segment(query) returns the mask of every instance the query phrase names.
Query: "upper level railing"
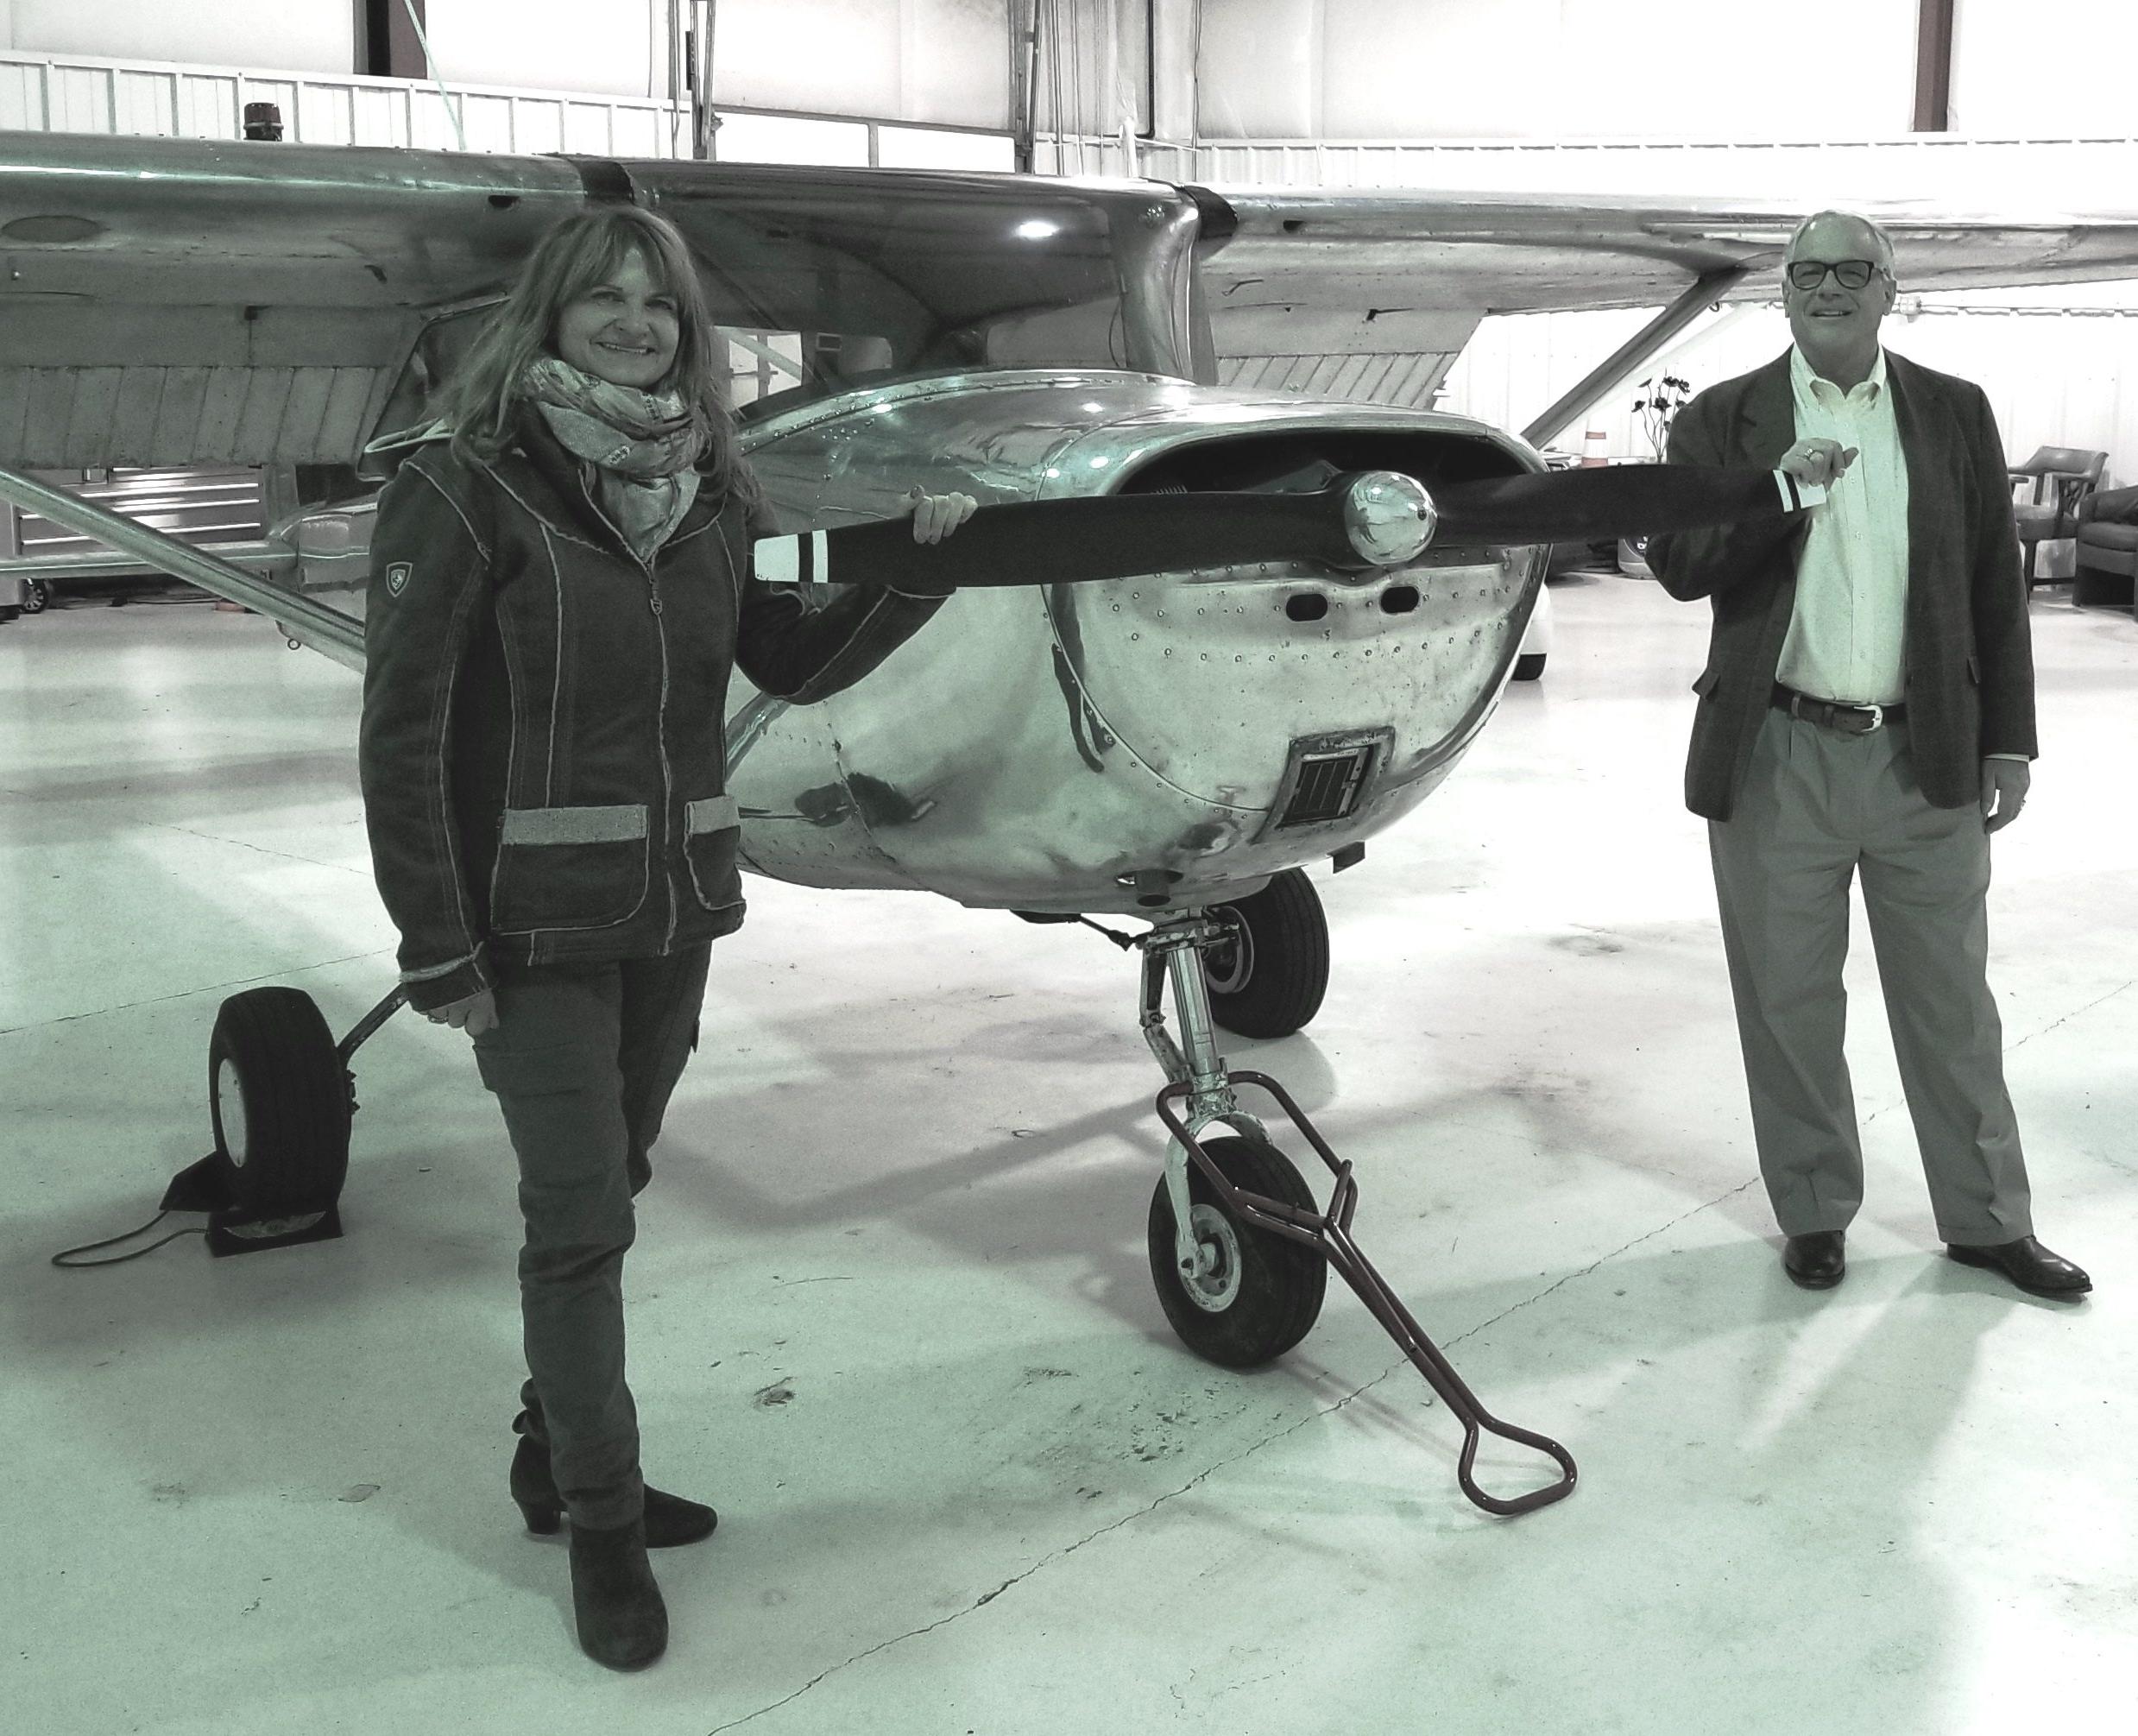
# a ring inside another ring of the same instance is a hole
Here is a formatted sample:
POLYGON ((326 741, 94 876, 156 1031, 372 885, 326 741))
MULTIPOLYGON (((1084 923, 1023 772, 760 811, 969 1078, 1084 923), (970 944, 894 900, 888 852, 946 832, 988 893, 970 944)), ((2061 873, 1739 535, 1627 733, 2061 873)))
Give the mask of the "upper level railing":
MULTIPOLYGON (((246 104, 271 102, 281 111, 286 140, 305 143, 467 150, 501 155, 571 154, 631 159, 688 155, 689 111, 664 99, 448 84, 451 108, 435 85, 356 75, 267 72, 8 51, 0 51, 0 129, 237 139, 246 104)), ((981 129, 764 110, 721 110, 715 149, 724 161, 846 166, 1004 170, 1012 167, 1014 148, 1007 134, 981 129)))

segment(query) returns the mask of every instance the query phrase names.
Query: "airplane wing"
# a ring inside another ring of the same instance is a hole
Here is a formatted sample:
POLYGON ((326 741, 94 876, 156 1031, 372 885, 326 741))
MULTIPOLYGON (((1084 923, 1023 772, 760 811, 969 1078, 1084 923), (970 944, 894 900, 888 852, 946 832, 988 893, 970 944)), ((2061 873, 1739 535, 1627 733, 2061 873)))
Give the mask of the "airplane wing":
POLYGON ((418 333, 437 309, 498 287, 546 226, 586 196, 582 173, 569 161, 368 149, 323 150, 244 143, 17 133, 0 138, 0 465, 64 468, 165 464, 350 464, 408 361, 418 333))
MULTIPOLYGON (((1228 306, 1287 304, 1357 311, 1435 308, 1478 314, 1662 306, 1702 276, 1742 266, 1751 275, 1722 300, 1774 296, 1787 237, 1809 206, 1523 193, 1473 194, 1241 186, 1201 189, 1233 214, 1233 231, 1208 250, 1202 267, 1214 302, 1228 306)), ((2109 215, 1965 213, 1912 201, 1855 205, 1893 234, 1902 289, 1911 292, 2138 276, 2138 211, 2109 215)))
MULTIPOLYGON (((536 157, 18 132, 0 144, 0 466, 66 468, 193 463, 349 465, 369 435, 418 408, 426 376, 451 357, 426 349, 454 312, 494 300, 541 230, 590 197, 651 196, 718 262, 729 228, 752 242, 758 280, 727 286, 730 299, 783 294, 782 275, 850 269, 882 306, 908 287, 943 305, 943 275, 965 273, 972 257, 937 243, 958 211, 1049 216, 1013 233, 1056 229, 1125 235, 1191 232, 1223 382, 1420 403, 1486 312, 1660 304, 1739 268, 1756 273, 1725 293, 1756 295, 1799 212, 1773 205, 1323 190, 1177 188, 1154 183, 536 157), (905 249, 885 255, 880 232, 847 243, 839 223, 877 199, 912 214, 905 249), (778 255, 779 209, 805 211, 815 251, 778 255), (1303 374, 1283 360, 1304 348, 1315 360, 1303 374)), ((2138 219, 2035 216, 2021 220, 1888 206, 1910 289, 2138 275, 2138 219)), ((1007 224, 989 269, 1031 306, 1027 331, 1074 325, 1075 306, 1049 312, 1026 277, 1063 267, 1064 242, 1019 244, 1007 224)))
MULTIPOLYGON (((1807 210, 1773 204, 1514 193, 1478 194, 1245 186, 1190 188, 1203 205, 1200 271, 1223 382, 1423 407, 1485 314, 1682 305, 1672 325, 1656 328, 1657 344, 1711 302, 1774 297, 1786 240, 1807 210)), ((1894 236, 1901 287, 1909 292, 2138 277, 2138 215, 1971 214, 1910 202, 1862 205, 1894 236)), ((1610 383, 1600 374, 1554 410, 1610 383)), ((1549 412, 1532 427, 1544 439, 1554 419, 1549 412)))

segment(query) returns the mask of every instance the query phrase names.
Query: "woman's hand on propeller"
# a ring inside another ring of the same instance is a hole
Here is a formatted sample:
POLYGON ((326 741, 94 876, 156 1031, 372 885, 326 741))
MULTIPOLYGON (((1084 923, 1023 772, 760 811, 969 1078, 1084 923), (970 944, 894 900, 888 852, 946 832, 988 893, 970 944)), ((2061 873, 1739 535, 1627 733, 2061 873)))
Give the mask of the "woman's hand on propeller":
POLYGON ((918 485, 911 489, 906 499, 911 503, 914 541, 923 544, 937 544, 949 536, 978 509, 975 498, 962 493, 932 496, 925 494, 918 485))

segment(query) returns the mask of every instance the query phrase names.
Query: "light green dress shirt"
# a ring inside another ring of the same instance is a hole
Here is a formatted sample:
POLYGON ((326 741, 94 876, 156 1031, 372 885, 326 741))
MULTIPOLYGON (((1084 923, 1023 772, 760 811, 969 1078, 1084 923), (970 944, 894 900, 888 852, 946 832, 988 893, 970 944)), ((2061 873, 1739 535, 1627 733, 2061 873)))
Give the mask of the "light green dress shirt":
POLYGON ((1846 473, 1827 487, 1825 502, 1811 509, 1811 522, 1799 559, 1794 612, 1776 669, 1780 683, 1815 698, 1855 704, 1900 703, 1906 687, 1905 623, 1908 579, 1908 477, 1894 415, 1883 347, 1867 379, 1847 392, 1816 375, 1799 349, 1792 347, 1790 363, 1797 437, 1829 439, 1858 452, 1846 473))

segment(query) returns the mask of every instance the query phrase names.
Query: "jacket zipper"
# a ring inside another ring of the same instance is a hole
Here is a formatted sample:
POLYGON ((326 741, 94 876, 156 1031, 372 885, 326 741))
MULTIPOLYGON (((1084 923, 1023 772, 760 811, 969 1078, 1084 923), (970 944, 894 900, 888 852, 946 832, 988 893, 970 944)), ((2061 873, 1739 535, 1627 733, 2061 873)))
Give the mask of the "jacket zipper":
MULTIPOLYGON (((672 776, 666 748, 666 715, 670 683, 670 671, 661 598, 653 565, 642 558, 607 514, 583 480, 582 486, 590 507, 647 578, 650 609, 655 622, 657 641, 660 652, 661 678, 657 714, 656 737, 662 776, 662 830, 665 838, 672 817, 672 776)), ((667 893, 668 916, 661 954, 666 956, 672 950, 679 920, 679 893, 665 854, 659 868, 667 893)))

